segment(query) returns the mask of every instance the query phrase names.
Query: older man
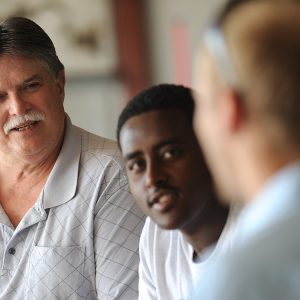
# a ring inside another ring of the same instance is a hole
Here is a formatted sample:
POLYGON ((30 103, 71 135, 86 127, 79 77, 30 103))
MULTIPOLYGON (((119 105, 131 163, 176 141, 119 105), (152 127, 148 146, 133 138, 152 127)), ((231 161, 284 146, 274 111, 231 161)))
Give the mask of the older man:
POLYGON ((136 299, 137 293, 138 242, 143 222, 143 216, 136 207, 127 188, 127 180, 123 172, 119 153, 114 142, 91 134, 72 125, 63 108, 65 76, 63 66, 56 55, 52 42, 45 32, 35 23, 25 18, 10 18, 0 24, 0 121, 1 125, 0 138, 0 299, 136 299))
POLYGON ((298 235, 300 224, 300 107, 299 103, 300 69, 300 4, 292 1, 247 1, 243 4, 237 5, 226 12, 218 23, 206 32, 197 67, 196 83, 199 93, 195 118, 195 127, 202 144, 221 197, 228 202, 242 201, 246 206, 239 218, 233 253, 221 256, 199 285, 196 299, 222 300, 251 299, 300 299, 300 293, 300 242, 298 235))

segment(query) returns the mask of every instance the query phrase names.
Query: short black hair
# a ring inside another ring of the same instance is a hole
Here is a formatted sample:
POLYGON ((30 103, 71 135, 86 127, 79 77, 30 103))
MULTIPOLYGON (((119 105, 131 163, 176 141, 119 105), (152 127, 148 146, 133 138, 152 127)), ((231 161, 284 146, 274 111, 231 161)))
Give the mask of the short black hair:
POLYGON ((55 48, 51 39, 40 26, 31 20, 23 17, 10 17, 0 23, 0 55, 8 54, 28 57, 39 60, 45 63, 53 76, 57 77, 59 71, 64 70, 64 67, 57 56, 55 48))
POLYGON ((178 109, 182 111, 185 115, 187 120, 192 127, 193 114, 194 110, 194 102, 191 89, 181 85, 169 84, 161 84, 159 85, 153 86, 141 92, 134 97, 125 107, 121 113, 118 119, 117 132, 117 139, 120 149, 120 132, 124 124, 131 118, 140 114, 155 110, 170 109, 178 109))

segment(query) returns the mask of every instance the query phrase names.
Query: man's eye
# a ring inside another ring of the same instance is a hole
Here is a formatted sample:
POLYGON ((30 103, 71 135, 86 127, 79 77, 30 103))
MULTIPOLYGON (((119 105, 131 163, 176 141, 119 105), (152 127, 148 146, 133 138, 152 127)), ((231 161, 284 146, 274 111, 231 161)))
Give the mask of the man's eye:
POLYGON ((0 94, 0 102, 4 102, 4 101, 7 97, 7 95, 5 94, 0 94))
POLYGON ((163 154, 163 158, 167 160, 173 159, 178 157, 179 155, 180 157, 181 151, 179 149, 173 148, 175 149, 170 149, 164 152, 163 154))
POLYGON ((142 171, 145 167, 145 162, 142 160, 137 160, 139 161, 130 162, 128 163, 127 168, 130 172, 138 173, 142 171))
POLYGON ((24 90, 30 91, 34 91, 38 89, 41 85, 41 83, 39 82, 31 82, 33 83, 29 83, 24 86, 24 90))

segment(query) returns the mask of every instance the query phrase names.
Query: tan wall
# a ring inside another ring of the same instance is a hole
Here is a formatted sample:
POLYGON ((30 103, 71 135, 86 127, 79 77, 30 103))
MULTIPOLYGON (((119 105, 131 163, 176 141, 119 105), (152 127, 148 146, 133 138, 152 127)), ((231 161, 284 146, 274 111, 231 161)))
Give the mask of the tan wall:
POLYGON ((225 0, 148 0, 148 18, 151 53, 151 58, 153 77, 155 83, 164 82, 172 82, 174 78, 173 77, 172 44, 170 34, 172 30, 172 25, 176 22, 181 21, 186 23, 189 31, 189 45, 187 45, 192 57, 197 46, 204 27, 210 19, 216 8, 225 2, 225 0))
MULTIPOLYGON (((174 67, 172 59, 172 46, 170 34, 173 22, 181 21, 186 22, 189 34, 189 47, 191 57, 196 49, 202 32, 205 25, 208 21, 216 8, 226 0, 145 0, 147 5, 147 18, 150 53, 150 60, 153 76, 153 83, 174 82, 173 73, 174 67)), ((84 128, 101 135, 115 139, 115 131, 117 119, 125 101, 125 95, 122 86, 114 79, 90 79, 72 81, 68 83, 66 99, 65 103, 66 109, 70 114, 74 123, 84 128)))

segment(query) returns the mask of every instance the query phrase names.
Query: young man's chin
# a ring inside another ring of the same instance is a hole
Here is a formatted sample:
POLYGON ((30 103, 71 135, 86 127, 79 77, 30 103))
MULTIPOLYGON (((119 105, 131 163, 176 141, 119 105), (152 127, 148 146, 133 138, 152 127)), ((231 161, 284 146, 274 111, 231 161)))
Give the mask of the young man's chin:
POLYGON ((174 230, 179 229, 182 222, 178 222, 180 221, 176 219, 162 219, 158 220, 152 220, 161 228, 167 230, 174 230))

